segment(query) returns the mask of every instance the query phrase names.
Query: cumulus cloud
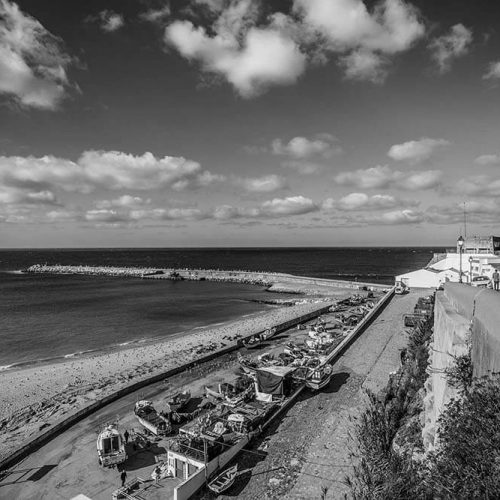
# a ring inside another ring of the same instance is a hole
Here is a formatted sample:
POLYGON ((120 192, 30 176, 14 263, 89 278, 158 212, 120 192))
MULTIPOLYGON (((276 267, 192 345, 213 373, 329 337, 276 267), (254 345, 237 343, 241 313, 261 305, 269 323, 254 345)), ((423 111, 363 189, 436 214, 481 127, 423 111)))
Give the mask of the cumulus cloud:
POLYGON ((272 218, 299 215, 314 212, 319 210, 319 206, 310 199, 300 195, 283 198, 276 198, 266 201, 257 207, 234 207, 230 205, 223 205, 215 208, 213 215, 215 219, 224 220, 243 218, 272 218))
POLYGON ((351 52, 339 59, 340 64, 344 69, 346 78, 354 80, 369 81, 376 84, 382 84, 385 80, 388 74, 388 58, 372 52, 360 49, 351 52))
POLYGON ((95 204, 98 209, 109 209, 113 207, 124 207, 129 208, 136 207, 144 205, 151 203, 151 199, 144 199, 140 197, 136 196, 128 195, 123 195, 115 199, 109 200, 98 200, 95 204))
POLYGON ((485 154, 487 155, 482 155, 476 158, 474 161, 475 164, 483 166, 498 165, 500 165, 500 155, 496 154, 485 154))
POLYGON ((496 80, 500 79, 500 61, 496 62, 491 62, 488 67, 488 71, 483 75, 483 79, 496 80))
POLYGON ((23 106, 47 110, 56 110, 71 88, 66 71, 72 60, 64 49, 62 40, 45 29, 39 21, 21 11, 16 3, 5 0, 0 0, 0 93, 13 98, 15 102, 23 106))
POLYGON ((182 56, 191 61, 200 63, 203 71, 224 77, 244 97, 251 97, 262 92, 272 85, 286 85, 294 83, 306 69, 307 64, 321 64, 326 62, 331 53, 338 57, 338 62, 344 69, 347 78, 372 81, 379 84, 385 79, 390 56, 410 49, 425 33, 425 27, 416 8, 402 0, 381 0, 369 11, 362 0, 294 0, 292 10, 288 15, 280 11, 270 13, 268 5, 264 11, 263 3, 250 0, 198 0, 184 13, 191 14, 196 23, 188 19, 173 21, 165 30, 165 42, 177 49, 182 56), (211 19, 207 26, 200 25, 199 19, 211 19), (196 6, 202 7, 202 16, 194 12, 196 6))
POLYGON ((240 186, 244 189, 249 192, 261 193, 270 192, 276 191, 288 187, 288 184, 285 178, 277 175, 273 174, 257 178, 235 178, 234 181, 236 185, 240 186))
MULTIPOLYGON (((51 156, 37 157, 10 157, 0 156, 0 191, 4 203, 36 203, 57 204, 54 192, 71 192, 90 193, 96 189, 153 191, 168 188, 179 191, 204 187, 214 183, 224 181, 224 177, 207 171, 203 171, 199 163, 180 157, 169 157, 157 158, 149 152, 139 156, 114 151, 85 151, 76 162, 66 159, 51 156)), ((103 200, 98 208, 107 209, 114 207, 145 203, 141 198, 125 195, 117 199, 109 201, 103 200)))
POLYGON ((383 195, 379 194, 371 196, 364 193, 351 193, 337 200, 330 198, 328 198, 322 202, 322 208, 326 210, 331 210, 335 209, 343 211, 374 210, 380 210, 398 207, 418 206, 419 202, 411 200, 402 200, 390 195, 383 195))
POLYGON ((440 72, 444 73, 450 70, 453 60, 459 57, 466 55, 473 40, 472 31, 461 24, 457 24, 452 26, 449 33, 436 38, 429 43, 429 48, 432 52, 432 58, 436 63, 440 72))
POLYGON ((109 33, 117 31, 125 25, 124 17, 120 14, 110 10, 103 10, 96 15, 87 17, 86 22, 97 22, 102 31, 109 33))
POLYGON ((407 141, 405 143, 393 145, 387 153, 390 158, 397 161, 406 161, 412 164, 417 164, 428 160, 435 154, 438 149, 449 145, 449 141, 442 139, 434 139, 425 137, 418 140, 407 141))
POLYGON ((172 22, 165 30, 165 42, 177 49, 182 56, 191 61, 199 62, 204 71, 222 76, 231 84, 242 97, 248 98, 260 94, 272 85, 286 85, 294 83, 305 70, 306 58, 295 41, 283 33, 268 26, 262 27, 255 26, 258 15, 258 5, 250 0, 238 0, 230 3, 211 27, 210 33, 202 26, 195 27, 190 20, 172 22))
POLYGON ((351 172, 341 172, 334 177, 335 182, 341 185, 354 186, 360 189, 372 189, 394 187, 412 191, 423 190, 437 187, 440 183, 443 173, 439 170, 417 171, 409 171, 405 172, 394 170, 387 166, 377 166, 366 169, 361 169, 351 172))
POLYGON ((335 2, 328 0, 294 0, 294 10, 303 17, 304 25, 320 32, 327 41, 327 51, 343 54, 339 62, 345 69, 347 78, 364 79, 379 83, 386 77, 387 56, 408 50, 425 34, 425 26, 419 18, 419 13, 413 6, 400 0, 385 0, 377 4, 371 13, 362 0, 340 0, 335 2))
POLYGON ((272 140, 271 149, 272 153, 276 155, 286 155, 295 159, 303 159, 310 158, 314 156, 319 156, 325 158, 329 158, 335 154, 341 153, 341 149, 336 138, 332 134, 323 133, 317 135, 310 139, 299 136, 292 138, 289 142, 285 143, 280 138, 272 140))

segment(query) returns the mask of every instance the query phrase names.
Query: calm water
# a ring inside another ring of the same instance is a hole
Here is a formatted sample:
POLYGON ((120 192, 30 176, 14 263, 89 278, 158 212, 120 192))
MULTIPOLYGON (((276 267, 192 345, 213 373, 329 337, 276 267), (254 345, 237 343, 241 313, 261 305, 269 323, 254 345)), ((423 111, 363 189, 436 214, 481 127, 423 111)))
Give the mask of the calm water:
POLYGON ((424 266, 439 248, 350 248, 295 248, 291 249, 157 249, 41 250, 0 250, 0 365, 60 357, 92 350, 99 350, 126 343, 162 337, 201 326, 224 322, 243 315, 255 313, 268 307, 251 301, 270 297, 262 287, 246 285, 203 282, 179 282, 97 277, 33 275, 16 274, 12 272, 35 263, 195 268, 236 269, 282 272, 299 275, 383 283, 391 284, 395 275, 424 266))

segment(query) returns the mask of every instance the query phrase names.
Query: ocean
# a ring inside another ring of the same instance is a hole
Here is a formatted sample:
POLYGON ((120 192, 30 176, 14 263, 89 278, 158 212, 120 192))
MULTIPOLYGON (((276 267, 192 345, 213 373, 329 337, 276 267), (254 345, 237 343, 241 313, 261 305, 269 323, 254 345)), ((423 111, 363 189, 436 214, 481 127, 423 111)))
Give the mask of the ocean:
POLYGON ((36 263, 86 265, 95 265, 271 271, 307 276, 391 284, 395 275, 424 266, 440 248, 271 248, 219 249, 116 249, 54 250, 0 250, 0 368, 85 355, 122 346, 164 338, 175 333, 222 323, 273 307, 257 302, 270 297, 263 287, 240 284, 77 276, 57 276, 22 274, 17 271, 36 263))

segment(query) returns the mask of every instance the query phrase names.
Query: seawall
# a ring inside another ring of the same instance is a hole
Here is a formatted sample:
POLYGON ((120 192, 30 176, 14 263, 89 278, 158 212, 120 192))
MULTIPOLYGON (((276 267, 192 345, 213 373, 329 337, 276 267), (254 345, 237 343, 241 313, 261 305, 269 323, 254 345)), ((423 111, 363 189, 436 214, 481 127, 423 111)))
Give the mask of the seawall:
POLYGON ((186 280, 199 281, 203 280, 210 281, 243 283, 254 284, 271 287, 271 291, 290 291, 294 286, 344 288, 354 289, 385 290, 389 289, 390 285, 361 282, 325 279, 291 275, 291 274, 235 270, 185 269, 161 268, 145 268, 102 266, 79 266, 45 265, 35 264, 26 269, 25 272, 34 273, 67 274, 74 274, 100 276, 131 277, 146 279, 164 279, 177 280, 182 279, 186 280))
POLYGON ((430 347, 430 364, 428 368, 429 377, 426 383, 426 396, 424 400, 424 419, 423 440, 426 451, 432 450, 437 445, 436 432, 436 423, 446 404, 453 398, 458 396, 457 390, 448 384, 444 370, 454 365, 454 357, 468 353, 470 348, 474 376, 479 377, 500 371, 500 293, 491 290, 472 287, 468 285, 447 282, 443 290, 436 293, 433 342, 430 347))

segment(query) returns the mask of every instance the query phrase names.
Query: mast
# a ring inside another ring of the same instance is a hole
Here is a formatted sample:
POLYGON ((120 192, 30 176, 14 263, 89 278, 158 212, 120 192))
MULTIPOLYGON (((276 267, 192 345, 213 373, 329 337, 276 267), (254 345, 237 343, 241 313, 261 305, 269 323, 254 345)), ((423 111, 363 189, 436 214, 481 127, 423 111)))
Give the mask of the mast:
POLYGON ((463 205, 463 209, 464 227, 464 239, 468 238, 467 237, 467 228, 466 223, 467 225, 466 216, 466 204, 464 200, 463 205))

